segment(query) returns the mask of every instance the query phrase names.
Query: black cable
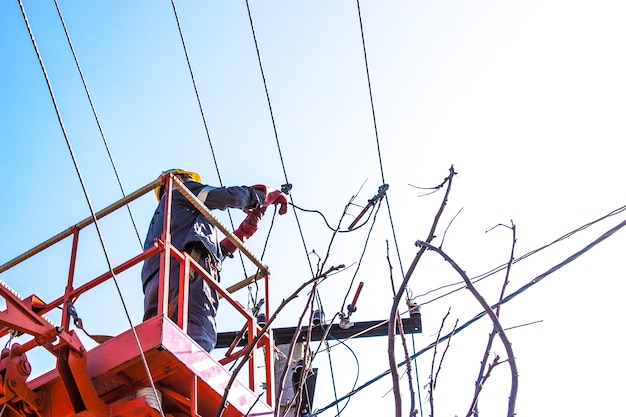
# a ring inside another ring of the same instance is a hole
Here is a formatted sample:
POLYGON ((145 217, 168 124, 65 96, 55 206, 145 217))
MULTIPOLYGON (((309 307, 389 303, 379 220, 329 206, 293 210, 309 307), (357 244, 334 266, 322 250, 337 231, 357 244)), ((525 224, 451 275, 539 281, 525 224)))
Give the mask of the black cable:
POLYGON ((198 89, 193 70, 188 53, 179 18, 174 0, 171 0, 171 4, 179 33, 183 50, 186 60, 194 90, 204 127, 207 139, 208 139, 214 163, 220 186, 224 186, 218 165, 217 160, 209 130, 203 106, 198 89))
MULTIPOLYGON (((54 0, 55 5, 67 40, 83 85, 93 114, 102 139, 120 189, 124 198, 126 195, 123 185, 107 141, 103 128, 97 113, 81 67, 76 54, 67 28, 64 20, 57 0, 54 0)), ((143 250, 143 244, 133 215, 129 203, 126 206, 140 246, 143 250)))
MULTIPOLYGON (((622 206, 606 214, 571 231, 570 231, 554 240, 521 256, 514 259, 512 264, 515 264, 530 257, 531 256, 571 237, 577 233, 582 231, 606 219, 626 211, 626 206, 622 206)), ((433 289, 411 298, 414 300, 445 288, 460 285, 462 286, 425 302, 420 303, 422 306, 430 303, 445 297, 461 290, 465 288, 464 283, 461 281, 449 284, 433 289)), ((473 283, 481 281, 507 268, 508 263, 504 263, 471 279, 473 283)))
POLYGON ((309 213, 316 213, 320 215, 324 221, 328 229, 333 232, 340 233, 349 233, 357 230, 361 228, 366 224, 367 224, 372 215, 375 210, 371 210, 368 216, 360 225, 355 227, 351 229, 347 229, 341 230, 337 228, 332 227, 325 216, 321 211, 313 209, 306 209, 298 206, 292 203, 290 203, 292 207, 298 210, 309 213))
MULTIPOLYGON (((220 172, 215 151, 209 130, 207 121, 194 74, 187 48, 182 29, 174 0, 171 0, 172 7, 183 49, 190 75, 196 98, 199 108, 206 136, 208 140, 220 186, 224 186, 224 184, 220 172)), ((238 256, 242 267, 244 278, 247 277, 247 273, 243 256, 240 251, 238 256)), ((231 227, 234 231, 234 222, 230 210, 226 210, 230 221, 231 227)))
POLYGON ((374 219, 371 224, 370 229, 366 238, 357 267, 351 279, 350 284, 346 293, 344 299, 342 303, 341 310, 343 312, 345 305, 358 273, 360 269, 361 264, 364 258, 368 243, 370 238, 373 231, 374 226, 376 223, 376 218, 377 214, 380 209, 380 205, 379 205, 374 215, 374 219))
MULTIPOLYGON (((92 218, 103 252, 107 265, 121 302, 124 311, 136 344, 138 349, 152 389, 156 389, 139 339, 134 326, 125 300, 123 296, 119 282, 113 268, 100 226, 83 177, 80 170, 76 156, 73 150, 67 130, 63 121, 53 88, 37 44, 23 5, 22 0, 18 0, 21 12, 33 46, 44 77, 57 118, 60 127, 71 158, 92 218)), ((161 405, 159 400, 160 414, 165 417, 161 405)))
POLYGON ((249 2, 250 1, 246 0, 246 4, 252 33, 256 51, 260 70, 266 95, 267 101, 276 143, 277 149, 279 154, 279 158, 282 166, 284 177, 287 184, 289 183, 280 145, 278 138, 278 134, 272 107, 267 83, 263 67, 259 48, 253 21, 250 8, 249 2))
MULTIPOLYGON (((377 126, 375 109, 374 105, 372 88, 367 55, 367 51, 364 33, 363 23, 360 4, 359 0, 357 0, 357 8, 363 49, 364 61, 367 79, 374 129, 378 156, 381 175, 382 183, 386 184, 384 176, 384 172, 381 153, 379 136, 377 126)), ((405 275, 399 248, 399 244, 395 230, 390 204, 388 198, 385 198, 388 210, 390 225, 402 278, 405 275)), ((407 287, 405 292, 407 297, 409 296, 409 291, 407 287)), ((415 363, 416 375, 417 373, 417 363, 415 363)), ((418 384, 418 391, 420 390, 419 383, 418 384)), ((412 334, 412 338, 414 342, 414 337, 412 334)))
MULTIPOLYGON (((615 233, 620 229, 626 225, 626 219, 619 224, 609 230, 589 244, 560 263, 552 267, 529 282, 490 307, 493 309, 510 301, 533 286, 541 281, 549 275, 572 262, 585 253, 615 233)), ((450 333, 439 338, 437 342, 432 343, 412 355, 409 359, 413 360, 434 347, 438 343, 442 342, 457 334, 486 315, 486 311, 482 311, 450 333)), ((391 370, 387 370, 358 387, 342 397, 337 401, 342 401, 347 399, 391 373, 391 370)), ((336 405, 333 402, 307 417, 313 417, 336 405)), ((398 364, 398 367, 405 366, 407 361, 403 361, 398 364)))
POLYGON ((374 106, 373 95, 372 91, 371 80, 367 56, 367 50, 365 40, 362 18, 361 13, 360 2, 361 1, 357 0, 357 7, 359 22, 362 43, 366 75, 367 81, 372 115, 378 156, 382 183, 386 184, 384 173, 378 132, 376 118, 376 114, 374 106))
MULTIPOLYGON (((254 43, 264 87, 272 124, 277 148, 285 180, 285 187, 291 188, 291 185, 288 179, 279 139, 272 107, 266 78, 264 72, 259 48, 250 7, 248 0, 246 0, 246 5, 254 43)), ((294 211, 294 215, 301 239, 312 276, 315 274, 312 265, 308 256, 309 253, 299 219, 296 213, 294 211)), ((289 196, 293 206, 293 198, 291 194, 289 196)))
MULTIPOLYGON (((330 337, 338 342, 349 350, 355 359, 357 371, 353 385, 352 389, 354 390, 358 381, 360 374, 360 364, 357 356, 353 349, 348 346, 344 341, 340 340, 329 334, 330 337)), ((351 400, 349 398, 341 409, 340 409, 335 417, 339 417, 340 414, 345 410, 351 400)), ((330 357, 330 349, 326 339, 327 350, 330 357)), ((335 398, 337 399, 336 393, 335 398)))

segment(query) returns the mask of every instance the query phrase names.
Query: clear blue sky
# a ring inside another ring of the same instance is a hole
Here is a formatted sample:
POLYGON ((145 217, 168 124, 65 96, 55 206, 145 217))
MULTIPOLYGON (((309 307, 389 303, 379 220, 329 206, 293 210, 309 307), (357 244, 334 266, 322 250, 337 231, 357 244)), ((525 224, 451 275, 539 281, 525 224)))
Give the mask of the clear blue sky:
MULTIPOLYGON (((356 282, 365 282, 354 321, 386 319, 392 299, 386 248, 389 240, 395 285, 416 254, 415 241, 426 238, 443 193, 426 196, 416 188, 438 185, 453 164, 457 172, 435 245, 440 245, 447 226, 443 248, 470 276, 477 276, 509 260, 511 232, 496 224, 517 225, 517 258, 624 205, 622 142, 625 138, 626 84, 626 8, 620 1, 445 2, 361 1, 361 10, 376 122, 374 126, 356 1, 251 2, 250 6, 275 122, 273 128, 245 1, 178 1, 176 6, 208 128, 207 138, 170 1, 58 1, 124 188, 129 193, 152 181, 165 169, 179 167, 198 172, 212 185, 293 184, 292 198, 297 206, 323 213, 334 227, 349 200, 363 207, 384 181, 389 184, 388 202, 379 211, 356 282), (389 218, 393 220, 402 267, 398 263, 389 218)), ((621 262, 626 232, 620 232, 502 308, 504 327, 541 322, 509 331, 520 372, 518 416, 614 414, 621 408, 622 383, 608 383, 626 372, 620 332, 625 273, 621 262)), ((0 264, 89 216, 89 210, 17 1, 1 1, 0 8, 0 173, 4 181, 0 207, 0 264)), ((98 210, 122 197, 53 2, 26 0, 24 6, 53 88, 65 128, 93 206, 98 210)), ((292 210, 274 223, 264 257, 272 272, 272 307, 303 283, 325 254, 332 234, 318 214, 292 210)), ((485 319, 453 338, 435 394, 436 415, 465 415, 490 325, 485 319)), ((70 244, 67 240, 0 277, 24 296, 34 292, 49 302, 60 295, 66 278, 70 244)), ((362 229, 336 237, 327 265, 351 266, 320 286, 320 299, 328 318, 340 309, 367 238, 372 219, 362 229)), ((510 292, 580 249, 625 218, 620 213, 516 264, 511 275, 510 292)), ((423 306, 424 333, 412 340, 418 350, 432 341, 448 308, 447 332, 457 318, 462 323, 481 310, 467 290, 430 302, 444 290, 417 299, 423 306)), ((82 298, 76 307, 93 334, 111 334, 129 328, 111 284, 107 300, 82 298)), ((135 255, 141 247, 127 212, 122 211, 101 223, 106 246, 115 264, 135 255)), ((391 382, 386 378, 353 397, 343 415, 392 414, 391 382)), ((414 296, 460 280, 435 253, 428 253, 409 284, 414 296)), ((349 342, 359 361, 359 385, 388 368, 385 339, 349 342)), ((79 252, 78 280, 82 282, 107 270, 102 248, 93 230, 86 230, 79 252)), ((503 363, 489 382, 480 405, 484 415, 505 414, 510 374, 503 363)), ((351 390, 358 372, 354 357, 344 346, 331 349, 337 395, 351 390)), ((138 268, 119 277, 135 325, 141 320, 142 302, 138 268)), ((323 353, 313 365, 320 368, 315 407, 323 407, 334 399, 327 354, 323 353)), ((142 240, 156 202, 149 194, 130 206, 142 240)), ((227 285, 254 271, 236 260, 224 266, 223 279, 227 285)), ((279 317, 278 326, 294 326, 307 298, 302 296, 279 317)), ((489 303, 496 300, 502 278, 499 274, 478 285, 489 303)), ((249 247, 261 255, 271 222, 269 217, 249 247)), ((419 358, 420 385, 426 385, 432 353, 419 358)), ((219 318, 220 330, 238 329, 225 312, 219 318)), ((33 364, 39 374, 50 366, 44 356, 33 364)), ((354 204, 342 226, 346 227, 361 209, 354 204)), ((404 379, 404 407, 410 402, 404 379)), ((243 215, 232 212, 236 226, 243 215)), ((499 343, 493 351, 505 355, 499 343)))

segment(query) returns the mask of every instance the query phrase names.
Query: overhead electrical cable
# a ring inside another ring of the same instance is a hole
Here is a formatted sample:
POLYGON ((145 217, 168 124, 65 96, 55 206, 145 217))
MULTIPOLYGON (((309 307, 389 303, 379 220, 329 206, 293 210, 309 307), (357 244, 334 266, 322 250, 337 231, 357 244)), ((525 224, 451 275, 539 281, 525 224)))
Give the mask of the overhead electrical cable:
MULTIPOLYGON (((559 237, 551 242, 524 254, 514 259, 511 263, 515 264, 530 257, 531 256, 571 237, 577 233, 582 231, 599 222, 626 211, 626 206, 622 206, 599 218, 585 224, 559 237)), ((464 283, 461 281, 442 286, 411 298, 414 300, 432 293, 448 287, 459 286, 459 287, 444 294, 436 297, 424 302, 418 303, 422 306, 430 303, 459 291, 465 288, 464 283)), ((471 278, 471 282, 475 283, 494 275, 507 267, 508 263, 504 263, 490 270, 475 277, 471 278)))
POLYGON ((368 86, 369 96, 373 122, 373 126, 375 135, 377 151, 378 155, 381 177, 383 184, 385 183, 384 171, 380 147, 380 144, 377 126, 376 118, 376 114, 374 105, 372 88, 367 55, 367 50, 365 40, 364 31, 361 12, 360 4, 359 0, 356 1, 358 14, 360 31, 362 43, 366 75, 368 86))
MULTIPOLYGON (((529 282, 491 306, 489 308, 494 309, 510 301, 541 281, 548 276, 577 259, 600 243, 610 237, 626 225, 626 219, 620 223, 607 231, 583 248, 556 265, 534 278, 529 282)), ((442 342, 457 334, 479 320, 487 314, 484 310, 451 332, 446 335, 439 337, 437 341, 432 343, 411 355, 410 360, 413 360, 431 349, 437 344, 442 342)), ((347 399, 391 373, 391 370, 387 370, 366 382, 342 397, 337 401, 343 401, 347 399)), ((314 417, 335 406, 336 402, 332 402, 324 407, 313 412, 307 417, 314 417)), ((398 364, 399 367, 406 365, 406 360, 398 364)))
MULTIPOLYGON (((363 51, 365 68, 369 94, 373 122, 373 126, 375 135, 377 151, 380 169, 382 183, 385 184, 385 180, 380 143, 376 119, 376 115, 373 97, 373 92, 371 82, 364 31, 360 5, 360 1, 356 0, 357 6, 359 22, 363 51)), ((392 217, 390 205, 387 197, 385 198, 389 215, 390 224, 394 242, 399 262, 400 270, 403 277, 404 273, 399 248, 392 217)))
MULTIPOLYGON (((371 80, 369 69, 367 53, 362 16, 360 4, 360 0, 356 0, 362 44, 363 49, 364 61, 367 79, 373 123, 380 169, 382 183, 386 184, 385 179, 378 131, 376 117, 371 80)), ((404 279, 405 275, 400 253, 398 240, 395 231, 391 209, 388 197, 385 200, 387 207, 392 235, 398 259, 401 275, 404 279)), ((419 381, 417 381, 418 395, 420 398, 419 410, 421 414, 421 390, 419 386, 419 381)), ((410 292, 407 285, 404 289, 408 300, 410 292)), ((411 335, 413 348, 415 351, 415 344, 414 335, 411 335)), ((417 376, 418 371, 417 367, 417 363, 415 360, 414 365, 417 376)), ((401 287, 398 291, 403 292, 401 287)))
MULTIPOLYGON (((75 155, 66 129, 60 111, 51 83, 29 22, 23 5, 22 0, 18 0, 22 15, 48 88, 48 89, 56 115, 64 138, 79 180, 95 226, 111 276, 113 280, 120 298, 121 302, 137 346, 152 389, 156 390, 146 359, 124 298, 116 275, 113 269, 112 265, 93 205, 90 198, 75 155)), ((159 407, 161 415, 165 417, 162 407, 159 407)))
POLYGON ((224 186, 219 169, 211 137, 209 132, 208 125, 205 115, 204 108, 200 96, 188 52, 178 14, 174 0, 171 0, 171 4, 179 33, 185 57, 188 67, 195 94, 199 108, 206 136, 208 140, 213 158, 217 176, 220 186, 224 186))
MULTIPOLYGON (((364 31, 360 5, 360 1, 357 0, 357 6, 359 22, 363 51, 365 68, 369 94, 376 144, 382 182, 385 184, 385 180, 380 143, 376 119, 376 115, 373 97, 373 92, 371 82, 364 31)), ((398 254, 399 264, 402 276, 404 276, 404 272, 400 256, 400 253, 392 217, 391 210, 388 198, 385 198, 388 210, 391 228, 397 253, 398 254)))
MULTIPOLYGON (((172 7, 178 30, 183 50, 190 75, 203 124, 206 136, 208 140, 220 186, 224 186, 219 168, 215 151, 208 127, 208 123, 205 114, 203 105, 200 96, 189 54, 187 48, 180 21, 174 0, 171 0, 172 7)), ((246 269, 242 253, 239 251, 239 257, 242 267, 244 276, 247 277, 246 269)), ((230 210, 227 210, 228 217, 231 225, 231 229, 234 229, 234 222, 230 210)))
MULTIPOLYGON (((249 0, 245 0, 253 39, 259 65, 260 74, 262 79, 275 139, 276 145, 278 152, 285 181, 285 185, 283 191, 288 192, 291 188, 286 169, 282 152, 271 101, 269 91, 268 85, 264 70, 259 46, 249 2, 249 0)), ((296 211, 294 210, 294 217, 296 221, 310 271, 313 277, 315 274, 309 255, 309 253, 303 231, 296 211)), ((317 291, 315 299, 321 312, 324 311, 319 293, 317 291)), ((296 206, 293 201, 293 196, 289 192, 289 196, 292 206, 296 206)), ((332 373, 332 361, 330 364, 332 373)), ((333 388, 335 383, 333 379, 333 388)))
POLYGON ((259 64, 260 71, 263 82, 264 87, 269 110, 271 120, 273 128, 277 148, 285 180, 288 185, 289 183, 280 144, 271 102, 269 93, 268 86, 263 67, 259 48, 249 3, 249 0, 246 1, 247 10, 254 42, 258 60, 259 64))
MULTIPOLYGON (((67 41, 75 62, 89 102, 93 114, 105 147, 123 197, 127 197, 123 185, 111 152, 101 123, 97 113, 81 67, 67 28, 57 0, 54 0, 55 4, 67 41)), ((126 205, 126 206, 138 240, 141 247, 143 248, 143 244, 129 204, 126 205)))
POLYGON ((374 213, 374 220, 371 225, 366 238, 361 255, 358 262, 357 267, 351 279, 350 285, 349 285, 344 297, 342 304, 341 311, 343 311, 346 304, 348 298, 350 294, 357 275, 360 270, 361 264, 365 256, 366 251, 374 226, 376 223, 376 219, 378 212, 380 209, 380 204, 374 213))
MULTIPOLYGON (((291 185, 288 178, 281 147, 270 97, 268 85, 265 75, 259 47, 249 2, 249 0, 246 0, 246 5, 256 52, 267 101, 277 148, 285 180, 284 192, 290 191, 291 185)), ((309 254, 301 224, 296 211, 294 210, 294 217, 296 221, 306 257, 312 277, 315 275, 309 254)), ((324 311, 319 293, 320 292, 316 292, 316 299, 320 312, 324 311)), ((331 383, 336 396, 336 388, 334 376, 331 383)), ((329 355, 329 364, 332 375, 333 373, 333 366, 329 355)), ((292 206, 295 206, 292 195, 289 192, 289 196, 292 206)), ((338 415, 341 414, 338 407, 338 415)))
MULTIPOLYGON (((267 101, 273 128, 277 148, 285 180, 285 186, 290 188, 290 183, 288 179, 287 173, 281 148, 274 116, 267 82, 264 71, 257 38, 254 26, 254 22, 252 16, 250 8, 249 0, 246 1, 247 10, 258 61, 267 101)), ((305 252, 311 275, 314 276, 313 266, 312 265, 308 253, 309 253, 299 219, 295 211, 294 210, 294 215, 305 252)), ((289 197, 293 206, 293 196, 289 192, 289 197)))

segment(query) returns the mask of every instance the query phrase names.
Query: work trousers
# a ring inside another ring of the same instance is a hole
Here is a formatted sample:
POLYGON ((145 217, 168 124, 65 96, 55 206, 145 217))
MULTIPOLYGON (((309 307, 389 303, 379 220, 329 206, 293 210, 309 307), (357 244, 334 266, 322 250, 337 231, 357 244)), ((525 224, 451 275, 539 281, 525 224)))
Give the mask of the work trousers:
MULTIPOLYGON (((189 282, 188 317, 187 334, 209 353, 216 346, 217 336, 216 323, 215 319, 218 307, 218 299, 216 291, 206 283, 202 277, 195 271, 189 282)), ((144 291, 144 320, 156 316, 158 309, 159 272, 157 271, 148 281, 144 291)), ((170 306, 168 316, 176 322, 178 311, 179 277, 180 263, 173 259, 170 263, 169 294, 169 302, 170 306)), ((208 254, 203 253, 196 261, 217 281, 217 273, 208 254)))

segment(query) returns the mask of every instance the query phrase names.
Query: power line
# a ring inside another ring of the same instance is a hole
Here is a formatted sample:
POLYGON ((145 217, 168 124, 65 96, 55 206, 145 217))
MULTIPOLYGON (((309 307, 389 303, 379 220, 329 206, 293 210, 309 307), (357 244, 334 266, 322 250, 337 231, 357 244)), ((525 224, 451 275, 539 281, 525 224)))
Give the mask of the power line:
MULTIPOLYGON (((252 33, 263 83, 265 91, 277 148, 285 180, 285 187, 291 187, 287 174, 281 148, 270 98, 268 86, 264 71, 259 47, 249 2, 249 0, 246 0, 246 4, 252 33)), ((294 214, 305 253, 312 277, 314 273, 310 257, 308 256, 309 252, 301 225, 296 210, 294 214)), ((336 388, 332 362, 330 358, 330 350, 329 353, 329 364, 332 377, 332 385, 336 397, 336 388)), ((316 293, 316 301, 321 312, 324 311, 319 293, 316 293)), ((290 199, 293 207, 296 207, 293 201, 293 196, 289 194, 290 199)), ((337 417, 341 412, 337 406, 337 417)), ((381 164, 381 172, 382 170, 382 162, 381 164)), ((327 221, 323 215, 324 220, 327 221)))
MULTIPOLYGON (((260 70, 265 91, 274 133, 276 145, 277 147, 285 181, 285 188, 291 189, 291 185, 288 180, 287 173, 281 148, 270 98, 268 86, 263 67, 259 46, 254 27, 254 23, 250 8, 249 0, 246 1, 247 10, 252 34, 260 70)), ((313 268, 309 257, 308 256, 309 251, 308 251, 302 228, 296 212, 294 212, 294 215, 305 252, 307 261, 311 272, 311 276, 314 276, 313 268)), ((289 192, 289 197, 293 206, 293 196, 289 192)))
MULTIPOLYGON (((106 138, 104 131, 97 113, 81 67, 76 54, 68 31, 57 0, 55 0, 55 5, 66 36, 67 41, 75 62, 89 102, 97 125, 110 161, 118 183, 123 196, 123 197, 127 197, 120 177, 106 138)), ((143 247, 141 238, 133 215, 129 204, 127 206, 128 212, 140 245, 142 247, 143 247)))
MULTIPOLYGON (((490 307, 493 309, 510 301, 536 284, 540 282, 545 278, 578 258, 597 245, 611 236, 626 225, 626 219, 606 232, 582 249, 570 256, 560 263, 552 267, 529 282, 490 307)), ((482 311, 450 333, 439 338, 437 342, 432 343, 411 355, 410 360, 414 360, 419 356, 433 348, 436 344, 444 341, 457 334, 486 315, 486 311, 482 311)), ((347 399, 391 373, 391 370, 386 370, 337 400, 340 402, 347 399)), ((313 413, 308 417, 314 417, 335 406, 335 401, 313 413)), ((406 361, 398 363, 398 367, 406 365, 406 361)))
MULTIPOLYGON (((362 16, 360 4, 359 0, 356 1, 363 49, 364 61, 368 87, 375 136, 382 183, 386 184, 384 173, 379 136, 377 126, 375 109, 370 75, 368 61, 362 16)), ((389 216, 390 225, 400 269, 401 275, 403 278, 405 275, 402 260, 400 254, 399 245, 395 230, 389 199, 385 198, 386 203, 389 216)), ((410 291, 407 286, 405 289, 406 296, 408 299, 410 291)), ((419 398, 421 398, 421 394, 419 385, 419 381, 417 381, 419 398)), ((415 361, 414 366, 417 374, 417 362, 415 361)), ((414 336, 412 335, 413 346, 415 343, 414 336)), ((421 410, 421 400, 420 402, 420 412, 421 410)), ((393 339, 389 341, 393 343, 393 339)))
MULTIPOLYGON (((516 258, 511 263, 515 264, 528 258, 546 249, 571 237, 577 233, 582 231, 598 223, 611 217, 626 211, 626 206, 622 206, 598 218, 572 230, 552 241, 540 247, 530 251, 516 258)), ((508 264, 504 263, 471 279, 473 283, 478 282, 491 276, 492 276, 506 268, 508 264)), ((463 281, 460 281, 433 289, 422 294, 412 297, 413 300, 448 287, 463 285, 463 281)), ((446 293, 419 304, 422 306, 438 300, 466 288, 462 286, 446 293)))
MULTIPOLYGON (((214 163, 220 186, 224 186, 220 173, 211 137, 209 133, 208 125, 203 106, 199 93, 193 70, 187 49, 180 22, 174 0, 171 0, 171 4, 179 33, 183 50, 188 67, 195 94, 199 108, 203 124, 207 139, 208 139, 214 163)), ((231 219, 231 225, 232 223, 232 217, 231 219)))
POLYGON ((383 184, 385 183, 384 173, 382 159, 381 155, 380 144, 377 126, 376 118, 376 114, 374 106, 373 95, 370 75, 367 54, 367 50, 365 40, 363 24, 360 5, 360 1, 356 0, 359 22, 362 43, 364 59, 365 68, 369 94, 371 110, 373 120, 373 124, 375 135, 378 157, 379 155, 379 162, 381 177, 383 184))
MULTIPOLYGON (((75 155, 56 100, 53 89, 44 64, 43 60, 36 42, 23 5, 22 0, 18 0, 21 12, 37 57, 45 79, 55 112, 65 141, 72 160, 93 220, 103 251, 110 273, 115 285, 137 346, 152 389, 155 390, 154 382, 139 340, 138 336, 134 327, 116 275, 113 269, 112 265, 104 239, 100 229, 98 220, 90 198, 75 155)), ((160 409, 161 416, 165 417, 164 410, 160 409)))

